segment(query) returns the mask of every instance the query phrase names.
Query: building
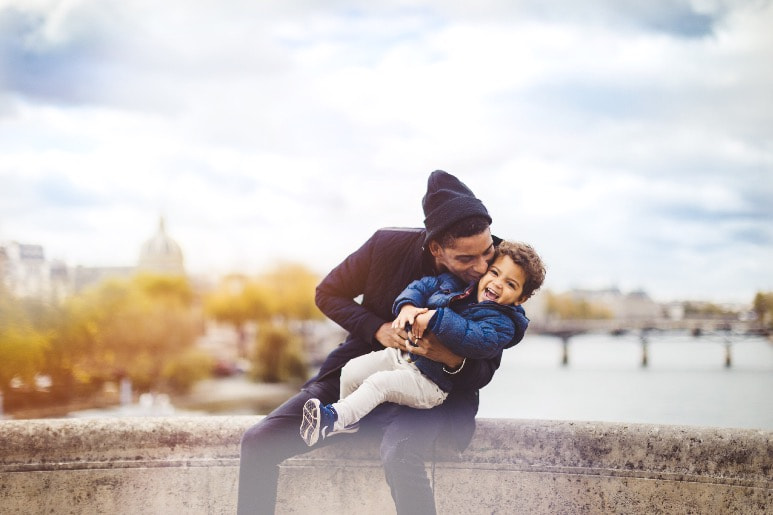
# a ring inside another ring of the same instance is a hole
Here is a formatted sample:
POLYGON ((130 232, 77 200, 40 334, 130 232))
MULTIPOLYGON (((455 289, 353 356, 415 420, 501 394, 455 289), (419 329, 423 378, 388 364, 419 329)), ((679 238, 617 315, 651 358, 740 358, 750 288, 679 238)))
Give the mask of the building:
POLYGON ((144 272, 169 275, 185 275, 183 252, 179 244, 167 234, 163 217, 161 217, 156 233, 142 245, 137 263, 132 266, 67 266, 64 262, 46 259, 43 246, 38 244, 27 244, 15 242, 0 244, 0 281, 10 293, 18 297, 35 297, 50 300, 60 300, 67 296, 111 278, 127 279, 139 272, 144 272))
POLYGON ((19 297, 47 297, 51 292, 51 272, 50 263, 46 261, 43 246, 35 244, 25 244, 14 241, 2 245, 0 253, 0 277, 8 290, 19 297))
POLYGON ((159 225, 156 234, 145 242, 142 246, 138 264, 138 271, 170 275, 185 275, 183 254, 181 248, 177 242, 168 235, 166 231, 164 217, 159 218, 159 225))
POLYGON ((661 306, 650 298, 646 292, 640 290, 624 293, 617 288, 610 288, 598 290, 584 290, 576 289, 569 292, 575 300, 586 302, 607 309, 614 320, 650 320, 657 319, 663 316, 663 310, 661 306))

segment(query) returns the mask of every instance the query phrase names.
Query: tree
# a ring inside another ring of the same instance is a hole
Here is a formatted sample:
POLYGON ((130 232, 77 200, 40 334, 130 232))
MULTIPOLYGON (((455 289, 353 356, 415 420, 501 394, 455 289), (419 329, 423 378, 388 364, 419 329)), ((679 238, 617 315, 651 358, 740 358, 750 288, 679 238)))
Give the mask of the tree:
POLYGON ((307 375, 307 367, 303 356, 301 339, 284 325, 263 324, 257 336, 257 343, 253 359, 252 375, 255 380, 272 383, 288 381, 294 379, 304 381, 307 375))
POLYGON ((207 296, 204 304, 206 313, 219 321, 233 325, 238 335, 238 354, 242 357, 247 357, 246 326, 247 322, 267 320, 272 314, 271 293, 263 286, 245 276, 233 274, 225 277, 216 290, 207 296))
POLYGON ((188 280, 182 276, 172 276, 144 273, 135 276, 132 282, 142 291, 150 297, 156 300, 161 300, 185 306, 190 306, 194 297, 194 293, 188 280))
POLYGON ((0 294, 0 392, 8 389, 12 379, 18 378, 28 385, 33 384, 35 376, 40 373, 43 367, 45 353, 49 345, 50 335, 35 328, 19 301, 3 290, 0 294))
POLYGON ((270 295, 272 302, 272 313, 285 319, 292 320, 310 320, 323 319, 325 315, 315 306, 315 290, 319 280, 318 276, 302 265, 291 263, 285 263, 277 266, 272 270, 258 277, 258 281, 270 295))
POLYGON ((773 292, 757 292, 753 301, 753 310, 755 313, 761 329, 770 329, 773 325, 773 292))
POLYGON ((570 294, 562 294, 560 295, 547 292, 547 313, 559 319, 565 320, 588 319, 607 319, 612 317, 612 313, 604 306, 600 304, 595 304, 583 299, 576 299, 570 294))
POLYGON ((189 286, 185 283, 160 277, 138 276, 131 280, 114 280, 108 281, 70 300, 67 306, 67 315, 61 329, 63 334, 78 352, 79 358, 73 366, 75 374, 85 381, 101 381, 127 375, 139 389, 160 387, 164 364, 192 346, 195 341, 198 325, 190 307, 189 286))
POLYGON ((214 362, 212 356, 199 349, 192 348, 187 350, 182 354, 173 358, 165 363, 162 372, 162 377, 165 383, 172 392, 180 394, 188 393, 195 383, 210 376, 214 362))

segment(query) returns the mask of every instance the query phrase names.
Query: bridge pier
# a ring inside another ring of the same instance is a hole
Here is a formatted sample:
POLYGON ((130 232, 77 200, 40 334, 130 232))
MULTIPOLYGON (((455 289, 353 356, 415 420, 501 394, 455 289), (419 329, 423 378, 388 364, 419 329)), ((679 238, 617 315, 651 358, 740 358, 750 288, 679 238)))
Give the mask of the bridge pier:
POLYGON ((646 368, 648 365, 648 345, 649 341, 646 332, 642 331, 640 338, 641 348, 642 352, 641 363, 641 367, 646 368))
POLYGON ((561 366, 568 366, 569 362, 569 341, 570 335, 561 335, 562 345, 562 351, 561 366))

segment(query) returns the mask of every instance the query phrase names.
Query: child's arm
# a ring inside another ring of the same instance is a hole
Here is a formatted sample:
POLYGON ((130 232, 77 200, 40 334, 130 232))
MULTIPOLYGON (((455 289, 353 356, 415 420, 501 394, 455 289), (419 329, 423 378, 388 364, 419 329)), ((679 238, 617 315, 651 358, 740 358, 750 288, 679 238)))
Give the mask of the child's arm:
POLYGON ((403 306, 408 305, 419 307, 423 307, 427 306, 428 301, 433 292, 437 291, 440 283, 440 278, 433 276, 427 276, 412 282, 398 295, 393 304, 393 315, 398 316, 403 306))
POLYGON ((429 325, 432 318, 435 314, 437 310, 424 309, 422 313, 417 314, 413 323, 412 324, 412 335, 414 339, 418 339, 422 338, 429 325))
POLYGON ((403 304, 401 307, 396 319, 393 321, 392 326, 395 329, 406 329, 406 325, 409 324, 412 326, 415 338, 416 337, 415 328, 415 322, 417 317, 427 312, 428 308, 420 308, 410 304, 403 304))
POLYGON ((460 356, 467 358, 481 359, 494 357, 511 343, 518 336, 523 334, 528 323, 528 319, 519 312, 517 319, 517 325, 511 318, 495 309, 480 309, 472 316, 465 318, 448 308, 440 308, 430 322, 429 328, 449 350, 460 356))

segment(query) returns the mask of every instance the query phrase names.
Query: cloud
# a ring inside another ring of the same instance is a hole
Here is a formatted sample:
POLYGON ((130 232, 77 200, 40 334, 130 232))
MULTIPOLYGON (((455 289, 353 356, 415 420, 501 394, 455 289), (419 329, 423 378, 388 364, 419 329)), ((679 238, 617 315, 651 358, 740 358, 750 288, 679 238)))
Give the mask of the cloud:
POLYGON ((499 235, 533 241, 549 262, 551 287, 620 285, 650 289, 655 296, 751 297, 756 289, 773 289, 773 271, 763 264, 771 257, 772 183, 771 117, 773 113, 773 43, 771 2, 665 1, 642 3, 601 0, 574 5, 563 2, 400 2, 318 2, 42 0, 0 4, 0 239, 27 239, 44 244, 51 254, 82 264, 127 264, 164 213, 169 231, 181 242, 191 270, 257 269, 279 257, 305 261, 323 274, 380 226, 421 224, 420 200, 428 172, 439 167, 458 174, 487 202, 499 235), (722 286, 707 286, 707 275, 720 277, 722 286))

